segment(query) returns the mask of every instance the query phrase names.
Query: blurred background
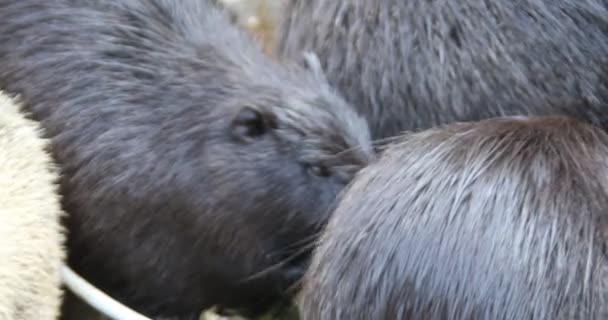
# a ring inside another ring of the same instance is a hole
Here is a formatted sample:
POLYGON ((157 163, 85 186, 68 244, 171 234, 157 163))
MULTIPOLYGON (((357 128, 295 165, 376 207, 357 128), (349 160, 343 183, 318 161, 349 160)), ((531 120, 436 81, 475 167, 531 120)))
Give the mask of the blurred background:
POLYGON ((278 22, 277 18, 279 15, 281 7, 286 0, 216 0, 233 13, 237 23, 246 29, 261 43, 266 53, 271 54, 275 39, 275 29, 278 22))

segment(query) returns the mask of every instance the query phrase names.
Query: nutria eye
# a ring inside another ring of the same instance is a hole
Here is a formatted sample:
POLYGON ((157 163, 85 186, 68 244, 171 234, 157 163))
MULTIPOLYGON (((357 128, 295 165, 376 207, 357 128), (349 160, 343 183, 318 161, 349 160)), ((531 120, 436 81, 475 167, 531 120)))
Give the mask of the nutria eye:
POLYGON ((332 174, 331 173, 327 167, 320 165, 312 165, 308 167, 309 174, 320 177, 328 177, 332 174))
POLYGON ((273 120, 270 115, 266 115, 250 106, 243 106, 232 120, 232 131, 235 136, 243 140, 251 140, 259 137, 265 134, 268 130, 272 128, 273 120))

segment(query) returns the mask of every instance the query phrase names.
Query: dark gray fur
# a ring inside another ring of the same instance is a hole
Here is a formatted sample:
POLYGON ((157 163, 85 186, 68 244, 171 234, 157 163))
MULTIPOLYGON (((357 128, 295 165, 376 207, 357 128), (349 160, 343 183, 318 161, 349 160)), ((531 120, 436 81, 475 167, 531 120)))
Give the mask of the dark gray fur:
POLYGON ((608 135, 601 130, 573 118, 557 117, 509 117, 470 123, 458 123, 405 136, 387 149, 379 160, 360 172, 344 194, 321 239, 307 274, 301 300, 302 318, 309 320, 367 319, 498 320, 593 320, 608 319, 608 260, 606 246, 608 239, 608 135))
POLYGON ((277 30, 277 55, 287 59, 299 58, 303 51, 312 51, 318 54, 328 78, 360 112, 368 118, 373 139, 395 135, 404 130, 422 129, 455 121, 471 121, 503 115, 535 115, 558 114, 574 116, 595 123, 608 130, 608 0, 507 0, 425 1, 403 0, 287 0, 286 16, 277 30))
POLYGON ((327 84, 319 73, 277 64, 268 59, 254 41, 230 24, 225 13, 203 0, 0 0, 0 88, 19 95, 52 139, 54 156, 63 170, 62 187, 69 231, 69 262, 74 269, 110 295, 149 316, 191 316, 214 304, 255 314, 282 297, 286 289, 298 279, 306 265, 305 259, 289 260, 324 223, 336 195, 373 154, 367 124, 327 84))

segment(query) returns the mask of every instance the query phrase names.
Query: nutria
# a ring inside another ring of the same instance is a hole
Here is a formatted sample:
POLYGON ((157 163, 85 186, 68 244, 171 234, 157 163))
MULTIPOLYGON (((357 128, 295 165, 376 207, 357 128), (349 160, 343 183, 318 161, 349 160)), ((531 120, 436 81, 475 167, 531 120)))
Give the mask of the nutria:
POLYGON ((422 129, 456 121, 471 121, 506 115, 569 115, 608 128, 608 4, 607 0, 515 1, 505 0, 427 1, 376 0, 287 0, 287 6, 278 29, 276 54, 283 59, 295 59, 304 49, 318 54, 329 81, 368 118, 373 139, 389 137, 404 131, 422 129))
POLYGON ((39 123, 30 119, 18 98, 0 92, 0 320, 53 320, 57 319, 62 298, 60 268, 65 259, 65 231, 61 224, 60 219, 64 214, 61 208, 58 184, 59 180, 59 171, 48 149, 50 142, 42 136, 42 129, 39 123))
POLYGON ((69 264, 79 274, 117 300, 150 317, 189 317, 212 305, 242 310, 243 314, 257 314, 282 296, 304 271, 307 258, 295 257, 328 218, 328 208, 355 172, 373 156, 367 123, 328 86, 311 54, 305 55, 311 69, 305 70, 295 65, 280 65, 268 59, 252 39, 229 23, 226 13, 204 0, 121 0, 8 0, 0 2, 0 87, 20 95, 35 119, 40 120, 52 142, 54 156, 62 170, 61 191, 67 216, 69 264))
POLYGON ((608 235, 608 135, 600 129, 573 118, 559 117, 518 117, 486 120, 476 123, 458 123, 405 136, 385 150, 381 159, 360 172, 342 197, 321 239, 304 282, 301 305, 303 319, 412 319, 461 320, 470 319, 535 320, 608 319, 608 259, 606 249, 608 235))

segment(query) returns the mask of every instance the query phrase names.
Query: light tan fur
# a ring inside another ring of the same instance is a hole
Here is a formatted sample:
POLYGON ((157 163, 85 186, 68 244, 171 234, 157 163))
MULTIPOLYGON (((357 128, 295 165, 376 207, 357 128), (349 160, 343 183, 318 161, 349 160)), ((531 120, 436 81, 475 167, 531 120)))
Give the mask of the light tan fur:
POLYGON ((41 137, 41 130, 37 122, 26 118, 20 107, 19 101, 0 92, 0 320, 43 320, 58 319, 62 294, 60 284, 60 268, 65 258, 64 246, 65 236, 60 223, 60 218, 62 214, 57 187, 58 171, 50 155, 47 151, 48 141, 41 137))
POLYGON ((281 12, 285 6, 285 0, 220 0, 219 2, 237 16, 238 23, 251 33, 257 41, 259 41, 266 53, 272 56, 276 38, 276 30, 278 23, 278 19, 281 12))

